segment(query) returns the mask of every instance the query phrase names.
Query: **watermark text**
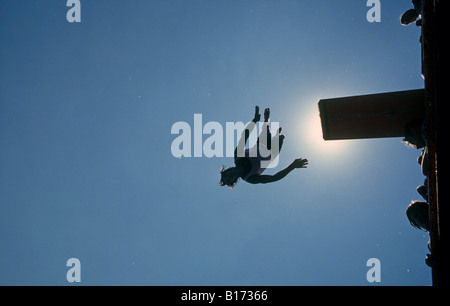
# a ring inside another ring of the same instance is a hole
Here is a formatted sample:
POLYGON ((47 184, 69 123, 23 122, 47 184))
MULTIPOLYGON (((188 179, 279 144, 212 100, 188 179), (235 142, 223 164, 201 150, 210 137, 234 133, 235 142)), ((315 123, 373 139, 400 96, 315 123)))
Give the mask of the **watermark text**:
MULTIPOLYGON (((267 123, 259 122, 252 122, 245 124, 242 122, 226 122, 225 129, 219 122, 211 121, 203 125, 203 118, 202 114, 194 114, 193 129, 188 122, 180 121, 173 124, 171 130, 171 135, 179 135, 172 141, 171 148, 171 153, 176 158, 205 157, 209 158, 218 157, 237 157, 255 157, 260 156, 265 164, 261 164, 265 168, 271 168, 276 167, 278 163, 279 145, 279 137, 271 137, 271 148, 268 149, 265 139, 267 139, 267 123), (244 134, 248 132, 248 140, 246 144, 244 134), (203 139, 205 135, 209 137, 203 139)), ((279 122, 270 122, 270 131, 278 131, 279 127, 279 122)))

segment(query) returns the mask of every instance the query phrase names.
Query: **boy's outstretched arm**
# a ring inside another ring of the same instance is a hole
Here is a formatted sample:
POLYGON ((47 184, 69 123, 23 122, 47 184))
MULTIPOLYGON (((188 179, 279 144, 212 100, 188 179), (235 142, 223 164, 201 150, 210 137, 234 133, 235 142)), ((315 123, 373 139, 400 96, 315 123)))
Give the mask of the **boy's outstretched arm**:
POLYGON ((306 168, 306 165, 308 165, 308 161, 309 160, 300 158, 295 160, 287 167, 274 175, 255 175, 247 179, 248 184, 249 183, 256 184, 263 184, 270 183, 278 181, 282 179, 293 170, 297 168, 306 168))

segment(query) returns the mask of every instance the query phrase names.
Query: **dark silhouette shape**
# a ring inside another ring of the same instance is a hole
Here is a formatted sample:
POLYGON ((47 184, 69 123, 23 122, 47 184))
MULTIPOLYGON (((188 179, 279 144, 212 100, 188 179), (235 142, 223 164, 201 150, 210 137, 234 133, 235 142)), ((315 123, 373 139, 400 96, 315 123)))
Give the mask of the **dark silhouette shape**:
POLYGON ((412 226, 419 229, 422 229, 428 232, 429 230, 429 208, 427 203, 426 202, 418 201, 412 201, 410 205, 408 207, 406 211, 406 214, 409 221, 412 226))
POLYGON ((250 149, 244 149, 250 135, 257 122, 262 118, 256 105, 254 118, 247 126, 244 131, 234 152, 234 159, 235 167, 227 168, 223 167, 221 170, 221 176, 220 185, 234 188, 237 182, 240 178, 249 183, 254 184, 263 184, 275 182, 282 179, 293 170, 299 168, 305 168, 309 160, 300 158, 295 160, 287 167, 274 175, 262 175, 265 169, 264 165, 275 159, 281 150, 285 136, 280 134, 282 130, 280 127, 273 138, 269 126, 270 118, 270 109, 266 108, 264 112, 264 128, 257 140, 256 146, 250 149), (270 153, 269 157, 264 157, 261 153, 261 149, 267 149, 270 153), (275 137, 278 137, 278 148, 272 148, 272 144, 275 137), (252 152, 257 154, 250 154, 252 152))
POLYGON ((421 0, 413 0, 412 3, 414 8, 412 9, 407 10, 401 17, 401 24, 405 26, 410 24, 415 22, 417 26, 421 26, 422 24, 421 16, 422 12, 422 4, 421 0), (419 19, 419 20, 416 19, 420 18, 419 19))

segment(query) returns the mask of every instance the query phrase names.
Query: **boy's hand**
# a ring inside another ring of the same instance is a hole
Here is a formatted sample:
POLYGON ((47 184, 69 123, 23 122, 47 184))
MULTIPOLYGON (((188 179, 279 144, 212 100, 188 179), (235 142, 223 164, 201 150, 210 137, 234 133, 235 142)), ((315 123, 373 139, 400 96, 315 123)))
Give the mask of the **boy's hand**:
POLYGON ((306 168, 306 165, 308 165, 308 160, 306 159, 298 158, 300 159, 296 159, 292 162, 291 166, 295 169, 296 168, 306 168))

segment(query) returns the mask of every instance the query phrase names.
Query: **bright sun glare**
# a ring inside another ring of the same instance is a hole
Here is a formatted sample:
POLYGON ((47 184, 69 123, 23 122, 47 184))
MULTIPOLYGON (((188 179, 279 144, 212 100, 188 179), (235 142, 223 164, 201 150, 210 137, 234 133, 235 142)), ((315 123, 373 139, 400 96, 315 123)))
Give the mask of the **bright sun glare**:
POLYGON ((318 155, 331 156, 339 155, 345 152, 349 148, 350 142, 345 140, 331 140, 325 141, 323 138, 321 122, 320 117, 318 111, 310 114, 305 120, 301 129, 304 133, 302 136, 306 143, 308 148, 313 152, 318 155))

